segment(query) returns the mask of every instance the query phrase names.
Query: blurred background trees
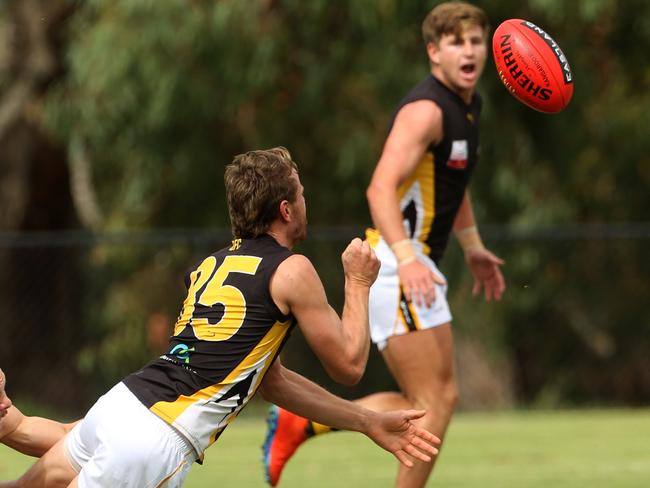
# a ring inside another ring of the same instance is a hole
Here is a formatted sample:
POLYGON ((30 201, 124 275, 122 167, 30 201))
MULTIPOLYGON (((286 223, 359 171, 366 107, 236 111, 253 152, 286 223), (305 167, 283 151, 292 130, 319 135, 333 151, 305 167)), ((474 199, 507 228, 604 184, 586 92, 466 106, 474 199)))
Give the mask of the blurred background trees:
MULTIPOLYGON (((312 237, 300 250, 317 262, 335 304, 341 301, 339 255, 346 241, 369 223, 364 194, 396 103, 428 70, 419 30, 422 19, 435 2, 384 0, 341 2, 285 0, 170 0, 162 3, 149 0, 0 0, 0 295, 3 339, 0 345, 0 364, 8 373, 14 394, 78 411, 106 387, 159 352, 161 330, 175 319, 182 297, 181 273, 201 255, 223 245, 229 237, 222 181, 223 169, 234 153, 282 144, 292 150, 306 188, 312 237)), ((458 346, 458 364, 465 405, 472 408, 517 405, 647 404, 650 400, 650 316, 645 303, 650 294, 650 266, 643 255, 650 238, 649 153, 650 69, 645 61, 650 44, 650 4, 644 1, 582 0, 497 0, 475 3, 485 8, 494 26, 507 18, 526 18, 551 32, 569 58, 577 81, 573 102, 561 115, 539 114, 516 102, 501 85, 490 60, 479 88, 484 97, 481 160, 471 187, 487 244, 505 258, 509 289, 503 303, 489 306, 471 297, 469 277, 454 242, 442 267, 450 282, 458 346)), ((284 361, 323 382, 324 374, 299 337, 290 342, 284 361)), ((357 389, 335 391, 352 396, 391 385, 375 354, 365 379, 357 389)))

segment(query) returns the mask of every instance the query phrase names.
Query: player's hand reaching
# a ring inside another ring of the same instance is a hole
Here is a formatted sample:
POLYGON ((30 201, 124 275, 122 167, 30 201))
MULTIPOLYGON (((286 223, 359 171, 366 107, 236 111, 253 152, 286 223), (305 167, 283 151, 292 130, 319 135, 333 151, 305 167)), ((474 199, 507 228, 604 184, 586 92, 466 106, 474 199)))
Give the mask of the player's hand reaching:
POLYGON ((483 288, 486 301, 488 302, 493 299, 500 300, 506 288, 505 281, 500 269, 500 266, 504 264, 503 260, 499 258, 487 249, 481 248, 468 249, 465 253, 465 260, 472 273, 474 278, 473 295, 479 294, 483 288))
POLYGON ((398 270, 401 287, 407 300, 415 303, 419 306, 425 304, 428 308, 434 303, 436 298, 435 285, 444 285, 445 281, 442 277, 436 274, 428 267, 417 259, 407 264, 400 265, 398 270))
POLYGON ((342 260, 345 276, 348 281, 369 287, 373 284, 377 277, 380 265, 380 263, 374 251, 367 242, 355 237, 350 243, 342 254, 342 260))
POLYGON ((370 424, 367 434, 377 445, 390 452, 405 466, 410 467, 414 465, 412 458, 426 462, 430 462, 433 456, 438 455, 438 447, 441 443, 440 439, 426 430, 416 426, 412 421, 426 415, 424 410, 400 410, 380 413, 376 413, 370 424))

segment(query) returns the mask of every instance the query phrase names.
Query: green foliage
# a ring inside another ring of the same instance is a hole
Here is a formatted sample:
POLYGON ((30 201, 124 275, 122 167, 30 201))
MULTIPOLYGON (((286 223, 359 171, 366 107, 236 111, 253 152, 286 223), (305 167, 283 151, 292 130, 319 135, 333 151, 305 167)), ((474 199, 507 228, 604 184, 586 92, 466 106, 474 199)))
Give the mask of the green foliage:
MULTIPOLYGON (((341 201, 313 192, 313 213, 324 219, 340 218, 340 205, 351 207, 346 221, 356 221, 364 209, 360 196, 386 130, 388 111, 401 95, 395 86, 404 87, 427 71, 424 63, 411 62, 408 70, 394 69, 405 59, 405 45, 418 45, 417 32, 397 19, 415 14, 396 2, 355 2, 350 5, 291 1, 279 3, 226 1, 208 2, 121 0, 116 2, 90 2, 80 7, 69 32, 69 77, 49 98, 48 123, 65 141, 75 136, 86 142, 91 152, 102 205, 110 213, 109 228, 157 225, 225 224, 224 212, 215 210, 215 193, 220 193, 221 168, 236 152, 263 146, 285 145, 293 150, 308 183, 327 181, 330 188, 340 188, 341 201)), ((412 49, 409 60, 424 60, 419 49, 412 49)))

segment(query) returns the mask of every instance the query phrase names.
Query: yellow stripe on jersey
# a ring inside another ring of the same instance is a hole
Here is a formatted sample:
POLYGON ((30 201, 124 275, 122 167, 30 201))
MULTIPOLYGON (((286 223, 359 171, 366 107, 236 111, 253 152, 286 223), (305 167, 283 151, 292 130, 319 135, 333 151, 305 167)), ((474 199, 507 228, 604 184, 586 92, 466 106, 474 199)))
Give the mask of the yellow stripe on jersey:
POLYGON ((196 392, 190 396, 180 395, 174 402, 160 401, 151 406, 150 410, 170 423, 174 423, 179 416, 186 410, 199 402, 206 402, 216 397, 223 388, 237 381, 243 371, 249 370, 266 356, 269 358, 258 376, 259 380, 254 386, 252 392, 256 391, 263 376, 270 366, 288 331, 292 320, 284 322, 276 322, 270 329, 264 337, 239 365, 238 364, 221 383, 209 386, 196 392))
POLYGON ((423 215, 418 215, 417 221, 420 225, 416 228, 414 237, 422 244, 424 253, 428 254, 430 250, 426 242, 431 231, 432 224, 436 214, 435 203, 435 163, 432 151, 427 151, 416 167, 415 171, 402 184, 398 189, 398 195, 401 204, 401 208, 405 208, 412 199, 416 205, 416 211, 423 215), (417 188, 413 187, 417 184, 417 188))
POLYGON ((365 238, 369 245, 374 249, 378 244, 381 238, 381 235, 378 230, 377 230, 373 228, 367 228, 365 232, 365 238))
POLYGON ((424 253, 428 254, 429 250, 426 244, 435 216, 435 164, 432 152, 427 152, 422 161, 418 166, 416 172, 417 179, 420 184, 424 214, 422 221, 422 226, 419 233, 419 241, 424 245, 424 253))

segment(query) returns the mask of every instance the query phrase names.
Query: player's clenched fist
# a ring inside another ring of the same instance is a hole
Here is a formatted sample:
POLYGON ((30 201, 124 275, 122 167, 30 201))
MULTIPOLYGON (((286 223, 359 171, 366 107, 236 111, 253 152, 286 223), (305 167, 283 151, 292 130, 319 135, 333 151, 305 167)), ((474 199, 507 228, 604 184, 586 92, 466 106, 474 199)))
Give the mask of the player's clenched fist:
POLYGON ((350 243, 342 254, 342 262, 346 279, 362 285, 370 287, 376 279, 379 271, 380 263, 376 256, 374 251, 367 242, 355 237, 350 243))

